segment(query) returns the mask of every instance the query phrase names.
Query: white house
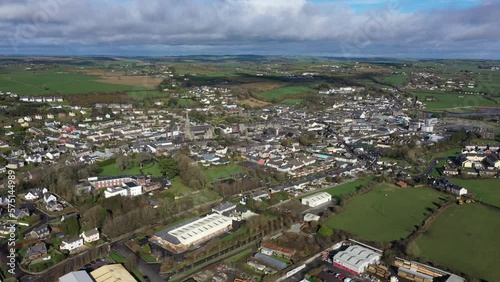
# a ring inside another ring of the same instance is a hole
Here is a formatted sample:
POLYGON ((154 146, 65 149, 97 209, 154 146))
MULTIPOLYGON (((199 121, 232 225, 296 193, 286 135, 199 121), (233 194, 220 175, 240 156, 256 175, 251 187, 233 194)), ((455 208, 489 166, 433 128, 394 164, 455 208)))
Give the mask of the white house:
POLYGON ((53 194, 48 192, 44 194, 44 199, 45 203, 49 204, 48 203, 53 201, 57 201, 57 197, 53 194))
POLYGON ((60 249, 63 250, 67 250, 71 252, 72 251, 82 246, 83 246, 84 241, 83 238, 77 237, 79 238, 75 238, 63 240, 61 244, 60 245, 60 249))
POLYGON ((98 229, 96 228, 93 229, 88 231, 82 232, 83 233, 79 236, 83 238, 85 242, 89 243, 90 242, 98 241, 100 239, 100 235, 98 229))

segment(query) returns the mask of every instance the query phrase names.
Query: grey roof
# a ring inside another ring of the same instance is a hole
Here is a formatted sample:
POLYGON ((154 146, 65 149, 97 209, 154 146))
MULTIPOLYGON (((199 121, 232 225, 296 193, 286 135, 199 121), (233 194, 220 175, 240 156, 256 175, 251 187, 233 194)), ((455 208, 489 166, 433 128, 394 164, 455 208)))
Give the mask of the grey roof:
POLYGON ((230 208, 236 208, 236 205, 232 203, 228 202, 225 202, 218 206, 213 208, 214 212, 215 211, 221 212, 226 210, 230 208))
POLYGON ((93 282, 93 281, 88 273, 84 271, 73 271, 75 272, 71 272, 59 278, 59 282, 93 282))
POLYGON ((37 254, 41 254, 43 255, 47 253, 47 251, 46 247, 44 243, 39 243, 28 248, 26 255, 27 256, 29 257, 39 255, 37 254))
POLYGON ((98 228, 95 228, 87 231, 85 231, 83 232, 86 237, 89 237, 100 233, 99 232, 97 229, 98 228))
POLYGON ((254 258, 269 266, 278 270, 282 270, 286 268, 287 266, 287 264, 279 260, 273 258, 269 256, 265 255, 261 253, 256 253, 254 256, 254 258))

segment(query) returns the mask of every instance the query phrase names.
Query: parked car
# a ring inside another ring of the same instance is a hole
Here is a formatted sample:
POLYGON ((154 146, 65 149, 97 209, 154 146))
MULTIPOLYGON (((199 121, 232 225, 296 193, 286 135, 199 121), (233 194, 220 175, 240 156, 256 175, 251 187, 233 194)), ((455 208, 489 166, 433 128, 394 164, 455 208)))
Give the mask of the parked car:
POLYGON ((354 280, 348 277, 346 278, 342 281, 347 282, 351 282, 354 280))
POLYGON ((338 278, 340 280, 342 280, 346 277, 343 275, 339 275, 338 278))

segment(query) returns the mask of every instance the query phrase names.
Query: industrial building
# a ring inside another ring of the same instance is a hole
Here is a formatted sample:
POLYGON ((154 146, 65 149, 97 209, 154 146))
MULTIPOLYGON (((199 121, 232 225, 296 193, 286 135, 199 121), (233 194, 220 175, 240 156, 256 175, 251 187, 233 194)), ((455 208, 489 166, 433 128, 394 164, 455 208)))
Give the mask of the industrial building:
POLYGON ((313 207, 315 207, 331 201, 332 197, 329 193, 325 192, 321 192, 303 198, 301 199, 301 203, 308 206, 313 207))
POLYGON ((181 253, 192 247, 207 241, 228 231, 232 230, 232 219, 229 217, 221 215, 216 213, 212 213, 204 217, 194 219, 161 231, 155 234, 150 240, 150 241, 168 249, 173 252, 177 253, 181 253))
POLYGON ((358 245, 350 245, 345 251, 341 251, 334 255, 333 260, 333 264, 346 270, 357 275, 364 272, 370 264, 377 264, 380 260, 381 256, 382 255, 372 250, 358 245))
POLYGON ((93 282, 92 278, 89 275, 86 271, 74 271, 62 276, 59 278, 59 282, 93 282))
POLYGON ((108 282, 112 281, 129 282, 138 282, 121 264, 112 264, 110 265, 105 265, 95 270, 90 273, 95 282, 108 282))

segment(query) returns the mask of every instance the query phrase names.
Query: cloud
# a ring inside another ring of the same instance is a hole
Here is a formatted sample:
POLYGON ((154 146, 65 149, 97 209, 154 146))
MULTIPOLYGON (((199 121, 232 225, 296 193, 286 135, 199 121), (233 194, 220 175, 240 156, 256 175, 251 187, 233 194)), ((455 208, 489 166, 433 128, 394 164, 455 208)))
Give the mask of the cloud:
MULTIPOLYGON (((93 50, 129 46, 129 50, 168 49, 179 49, 178 46, 200 46, 190 50, 201 50, 202 46, 218 46, 230 52, 237 50, 238 46, 254 46, 254 52, 269 50, 271 46, 294 46, 298 52, 307 52, 307 47, 322 53, 334 52, 346 55, 381 54, 390 49, 413 57, 410 50, 429 50, 434 53, 450 48, 473 48, 494 49, 500 46, 500 18, 495 13, 500 10, 500 3, 496 1, 483 2, 473 7, 461 9, 442 9, 422 10, 410 13, 402 11, 405 0, 389 0, 375 9, 361 13, 355 11, 344 1, 337 2, 296 0, 152 0, 147 2, 138 0, 119 1, 115 0, 3 0, 0 4, 0 36, 8 39, 0 43, 0 51, 14 53, 38 46, 42 48, 73 48, 80 51, 87 47, 93 50)), ((215 47, 205 49, 213 52, 215 47)))

